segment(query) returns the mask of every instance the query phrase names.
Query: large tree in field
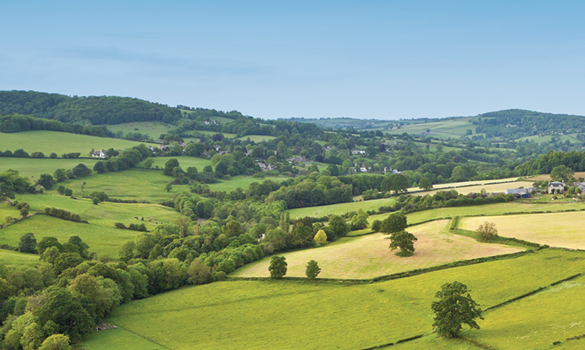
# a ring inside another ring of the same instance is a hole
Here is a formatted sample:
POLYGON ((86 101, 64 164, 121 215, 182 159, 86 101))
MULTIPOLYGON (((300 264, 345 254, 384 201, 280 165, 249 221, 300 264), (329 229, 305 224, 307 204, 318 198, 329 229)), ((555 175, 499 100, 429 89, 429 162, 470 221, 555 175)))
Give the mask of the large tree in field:
POLYGON ((164 175, 171 176, 174 168, 179 166, 179 164, 178 160, 173 158, 174 159, 169 159, 165 164, 164 170, 163 171, 164 175))
POLYGON ((428 178, 424 177, 419 181, 418 187, 423 189, 425 190, 429 190, 433 188, 433 186, 431 182, 428 178))
POLYGON ((566 183, 573 179, 574 174, 575 172, 570 168, 564 165, 561 165, 556 167, 551 171, 550 176, 554 181, 561 181, 565 183, 566 183))
POLYGON ((22 236, 21 236, 19 244, 19 250, 20 252, 29 253, 36 253, 37 241, 33 233, 27 233, 22 236))
POLYGON ((390 234, 396 232, 404 231, 407 227, 407 219, 405 215, 401 212, 395 212, 397 213, 390 214, 382 223, 380 227, 380 232, 386 234, 390 234))
POLYGON ((391 242, 389 246, 391 250, 394 250, 400 248, 400 252, 396 253, 396 255, 403 257, 413 256, 415 250, 414 243, 418 239, 414 235, 406 231, 399 231, 397 232, 393 232, 390 237, 391 242))
POLYGON ((471 298, 466 285, 456 282, 444 284, 435 296, 440 300, 432 303, 432 309, 435 314, 433 326, 437 332, 441 337, 452 338, 459 336, 462 328, 462 324, 466 324, 472 328, 478 329, 480 328, 474 319, 478 318, 483 319, 481 315, 482 311, 477 303, 471 298))
POLYGON ((276 279, 282 279, 286 274, 288 265, 286 261, 286 258, 282 256, 273 256, 271 259, 270 265, 268 269, 270 272, 271 278, 276 279))

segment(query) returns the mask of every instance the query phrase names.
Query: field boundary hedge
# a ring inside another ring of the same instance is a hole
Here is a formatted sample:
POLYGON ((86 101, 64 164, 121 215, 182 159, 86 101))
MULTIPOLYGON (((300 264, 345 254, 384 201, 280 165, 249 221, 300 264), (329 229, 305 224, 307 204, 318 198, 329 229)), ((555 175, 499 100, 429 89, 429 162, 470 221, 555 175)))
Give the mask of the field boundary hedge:
POLYGON ((511 303, 525 298, 536 294, 551 287, 562 283, 574 279, 583 275, 582 273, 579 273, 568 277, 554 282, 546 286, 540 287, 532 291, 513 298, 507 300, 501 303, 487 308, 481 311, 484 312, 498 308, 502 307, 511 303))
POLYGON ((370 350, 379 349, 387 347, 392 346, 411 341, 422 338, 422 337, 426 336, 426 334, 423 334, 419 335, 407 338, 401 339, 395 342, 382 344, 371 347, 360 349, 363 350, 370 350))
MULTIPOLYGON (((337 283, 364 284, 380 282, 420 275, 426 273, 452 268, 473 265, 485 262, 509 259, 514 258, 533 253, 535 252, 531 250, 522 251, 508 254, 477 258, 468 260, 461 260, 450 263, 435 266, 421 269, 417 269, 393 274, 374 277, 369 279, 350 279, 328 278, 317 278, 310 282, 337 283)), ((274 281, 269 277, 248 277, 228 276, 226 280, 237 281, 274 281)), ((282 279, 289 281, 300 281, 307 282, 310 280, 305 277, 288 277, 286 276, 282 279)))

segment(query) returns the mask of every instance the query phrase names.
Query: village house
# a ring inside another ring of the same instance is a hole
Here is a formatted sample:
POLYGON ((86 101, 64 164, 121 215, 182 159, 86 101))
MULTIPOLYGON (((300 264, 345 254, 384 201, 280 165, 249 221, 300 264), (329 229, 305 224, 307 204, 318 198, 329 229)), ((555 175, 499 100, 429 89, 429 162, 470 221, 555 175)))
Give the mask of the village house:
POLYGON ((531 188, 521 188, 511 189, 507 189, 506 194, 512 194, 517 198, 531 198, 532 196, 532 192, 538 189, 534 188, 530 187, 531 188))
POLYGON ((294 156, 286 159, 287 162, 293 164, 303 163, 307 161, 306 157, 302 156, 294 156))
POLYGON ((564 191, 565 184, 561 182, 552 181, 554 182, 550 182, 548 188, 548 193, 551 194, 560 194, 564 192, 564 191))
POLYGON ((357 149, 353 149, 355 150, 351 150, 352 155, 363 154, 367 153, 364 151, 366 150, 357 149))
POLYGON ((106 158, 106 150, 99 150, 101 151, 92 152, 91 155, 92 157, 99 158, 106 158))
POLYGON ((170 150, 170 149, 167 145, 161 144, 159 144, 158 147, 159 150, 165 151, 165 152, 170 150))

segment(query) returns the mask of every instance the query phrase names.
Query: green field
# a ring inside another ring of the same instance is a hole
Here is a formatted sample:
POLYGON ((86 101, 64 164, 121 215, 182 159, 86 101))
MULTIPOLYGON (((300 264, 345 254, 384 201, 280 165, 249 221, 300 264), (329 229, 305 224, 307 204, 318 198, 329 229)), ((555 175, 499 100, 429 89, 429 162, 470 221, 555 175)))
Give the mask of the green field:
POLYGON ((166 123, 155 121, 151 121, 147 122, 136 122, 126 123, 111 125, 105 125, 108 129, 114 133, 117 133, 118 131, 122 131, 124 135, 131 133, 138 133, 152 137, 155 141, 161 134, 166 134, 170 130, 176 128, 175 126, 166 123))
POLYGON ((228 133, 218 132, 212 131, 194 130, 192 131, 186 131, 185 133, 194 135, 197 134, 202 134, 211 136, 217 134, 221 134, 226 138, 231 139, 236 137, 237 135, 238 134, 228 133))
MULTIPOLYGON (((315 284, 289 281, 275 282, 231 281, 181 289, 124 305, 116 309, 109 320, 124 330, 103 331, 93 334, 83 345, 89 349, 142 349, 157 348, 180 349, 246 349, 250 348, 273 349, 322 349, 326 348, 349 349, 361 349, 391 342, 421 334, 430 334, 432 321, 430 305, 441 285, 455 280, 467 284, 474 298, 483 308, 494 305, 585 270, 585 255, 581 252, 571 252, 548 249, 521 257, 444 270, 402 279, 363 285, 315 284), (128 331, 142 339, 138 343, 118 342, 128 331)), ((567 315, 582 317, 581 309, 562 308, 567 315)), ((482 337, 483 330, 465 331, 466 336, 482 337)), ((431 337, 419 342, 446 344, 431 337)), ((454 343, 460 349, 470 349, 458 341, 454 343)), ((410 345, 404 344, 404 348, 417 348, 410 345)), ((539 322, 537 317, 530 322, 539 322)))
POLYGON ((221 180, 217 183, 207 184, 212 191, 224 191, 229 193, 237 188, 242 188, 243 190, 247 190, 250 184, 255 182, 257 183, 261 183, 267 180, 270 180, 277 183, 291 179, 286 177, 266 177, 262 179, 251 177, 253 176, 236 176, 238 177, 233 177, 229 180, 221 180))
POLYGON ((291 218, 300 218, 308 216, 315 217, 321 217, 333 214, 337 215, 341 215, 347 212, 354 211, 361 209, 365 211, 372 210, 377 210, 382 206, 387 206, 396 202, 396 197, 388 198, 365 201, 333 204, 329 205, 312 207, 298 208, 289 211, 291 218))
MULTIPOLYGON (((500 245, 480 243, 473 239, 450 233, 448 229, 449 220, 440 220, 409 228, 409 232, 413 233, 418 240, 415 244, 415 252, 413 256, 406 258, 397 257, 389 248, 388 236, 379 233, 353 238, 345 238, 318 248, 302 250, 283 254, 286 258, 288 265, 287 276, 305 277, 305 270, 307 262, 311 260, 317 260, 322 271, 318 277, 329 278, 358 279, 386 275, 444 264, 459 260, 466 260, 480 257, 507 254, 516 252, 521 250, 500 245)), ((235 272, 233 276, 246 277, 269 277, 268 267, 270 263, 270 257, 246 266, 235 272)))
POLYGON ((30 232, 34 233, 38 242, 43 237, 50 236, 58 238, 60 242, 67 242, 70 236, 78 236, 90 246, 89 252, 93 252, 113 258, 117 258, 119 249, 123 242, 127 240, 132 239, 136 236, 137 232, 128 230, 122 230, 102 225, 77 223, 59 219, 43 215, 35 215, 30 218, 16 223, 1 230, 0 239, 0 244, 6 244, 17 248, 20 237, 25 234, 30 232))
POLYGON ((91 169, 98 160, 96 159, 67 159, 59 158, 55 159, 43 158, 11 158, 5 157, 0 159, 0 173, 8 169, 18 170, 21 176, 27 177, 33 180, 38 179, 40 174, 53 174, 56 169, 72 169, 81 162, 91 169))
POLYGON ((238 140, 242 140, 244 141, 249 139, 251 141, 258 143, 263 141, 267 141, 271 140, 275 138, 274 136, 260 135, 248 135, 246 136, 245 136, 237 138, 238 140))
POLYGON ((16 218, 21 216, 19 211, 16 207, 12 207, 9 203, 0 203, 0 225, 1 225, 5 224, 5 220, 6 216, 11 216, 12 218, 16 218))
MULTIPOLYGON (((199 172, 202 172, 204 167, 211 164, 211 159, 200 158, 185 156, 177 156, 175 157, 156 157, 152 158, 154 161, 152 168, 154 168, 157 166, 161 169, 163 169, 166 162, 170 159, 177 159, 181 168, 185 171, 189 167, 193 167, 193 166, 197 168, 199 172)), ((144 161, 138 166, 142 168, 144 161)), ((171 181, 170 177, 167 178, 171 181)))
POLYGON ((556 247, 562 247, 574 249, 585 249, 585 236, 583 233, 583 223, 585 219, 585 212, 580 211, 578 212, 554 213, 506 216, 496 216, 467 218, 460 220, 460 227, 469 230, 476 230, 479 225, 486 221, 495 223, 500 236, 511 237, 556 247))
POLYGON ((57 153, 59 157, 64 153, 80 152, 82 157, 88 157, 92 149, 99 150, 112 148, 117 149, 123 149, 130 148, 141 143, 130 141, 111 138, 107 138, 67 133, 52 131, 28 131, 16 133, 0 133, 0 151, 22 149, 29 153, 40 151, 48 157, 52 152, 57 153))
POLYGON ((10 250, 0 249, 0 263, 9 266, 32 266, 36 265, 39 261, 39 255, 33 254, 22 253, 15 251, 10 250))
POLYGON ((47 207, 53 207, 66 210, 76 214, 80 215, 82 220, 86 220, 93 224, 110 227, 114 227, 114 223, 121 222, 127 225, 130 223, 138 223, 134 217, 140 218, 144 217, 144 222, 149 230, 154 228, 156 223, 168 223, 180 216, 180 214, 172 208, 166 207, 156 204, 134 204, 103 202, 98 205, 94 205, 90 199, 85 199, 79 198, 75 200, 65 196, 61 196, 55 193, 46 194, 29 194, 17 195, 17 200, 29 203, 31 212, 42 212, 47 207))
POLYGON ((73 190, 75 197, 87 196, 94 191, 102 191, 107 193, 109 197, 128 200, 146 200, 155 203, 171 200, 175 194, 190 190, 187 185, 173 185, 170 192, 165 192, 165 186, 174 179, 165 175, 160 171, 139 169, 130 169, 125 171, 91 175, 82 179, 67 180, 59 184, 64 186, 73 190), (87 183, 86 184, 82 193, 80 184, 82 180, 87 183))

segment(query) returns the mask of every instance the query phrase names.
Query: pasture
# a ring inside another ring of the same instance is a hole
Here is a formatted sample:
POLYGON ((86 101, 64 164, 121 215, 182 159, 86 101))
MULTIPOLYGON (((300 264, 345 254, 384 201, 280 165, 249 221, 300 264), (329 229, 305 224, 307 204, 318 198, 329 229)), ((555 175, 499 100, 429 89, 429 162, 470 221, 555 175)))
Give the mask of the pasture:
POLYGON ((379 207, 391 205, 396 202, 395 196, 390 198, 386 198, 366 201, 342 203, 320 206, 300 208, 289 210, 291 218, 300 218, 308 216, 315 217, 321 217, 333 214, 337 215, 341 215, 347 212, 354 211, 361 209, 365 211, 372 210, 378 210, 379 207))
POLYGON ((110 227, 114 227, 114 223, 121 222, 127 225, 130 223, 140 223, 144 222, 149 230, 154 229, 155 223, 168 223, 181 216, 180 214, 172 208, 166 207, 156 204, 134 204, 103 202, 95 206, 90 199, 79 198, 75 200, 69 197, 46 193, 44 194, 29 194, 17 195, 17 200, 29 203, 31 212, 43 212, 46 207, 53 207, 66 210, 76 214, 80 215, 82 220, 86 220, 93 224, 110 227), (135 217, 141 218, 144 217, 144 221, 138 222, 135 217))
MULTIPOLYGON (((318 277, 329 278, 356 279, 369 278, 439 265, 459 260, 466 260, 480 257, 507 254, 516 252, 521 250, 500 245, 480 243, 473 239, 450 233, 448 229, 449 220, 440 220, 408 228, 408 231, 415 235, 418 240, 415 244, 415 252, 413 256, 406 258, 396 257, 396 251, 389 250, 389 241, 388 236, 379 233, 353 238, 344 238, 321 247, 280 254, 286 257, 288 265, 287 276, 304 277, 307 261, 316 260, 321 268, 321 273, 318 277)), ((268 267, 271 259, 267 257, 262 260, 245 266, 232 275, 242 277, 269 277, 268 267)))
POLYGON ((119 249, 124 241, 132 239, 136 236, 137 231, 123 230, 101 225, 77 223, 43 215, 36 215, 24 220, 16 223, 0 230, 0 244, 5 244, 10 246, 17 247, 21 236, 30 232, 34 233, 38 242, 43 237, 50 236, 58 238, 60 242, 66 243, 70 236, 78 236, 90 246, 89 252, 93 252, 113 258, 117 258, 119 249))
POLYGON ((64 153, 80 152, 82 157, 88 157, 92 149, 99 150, 112 148, 117 149, 126 149, 141 144, 137 142, 118 139, 100 137, 43 130, 44 131, 30 131, 15 133, 0 133, 0 151, 22 149, 29 153, 40 151, 44 153, 47 157, 53 152, 60 156, 64 153))
POLYGON ((102 174, 96 174, 80 179, 68 180, 58 184, 68 188, 72 189, 75 197, 87 196, 94 191, 106 192, 109 197, 128 200, 146 200, 155 203, 171 200, 175 194, 190 190, 187 185, 173 185, 170 193, 164 190, 166 185, 174 179, 164 175, 161 171, 138 169, 137 168, 119 172, 110 172, 102 174), (86 182, 83 192, 81 192, 81 182, 86 182))
MULTIPOLYGON (((173 157, 155 157, 151 158, 154 162, 151 168, 156 168, 157 166, 162 170, 165 166, 166 162, 171 159, 177 159, 181 168, 185 171, 189 167, 196 167, 199 172, 202 172, 204 167, 211 164, 211 160, 209 159, 192 157, 188 156, 177 156, 173 157)), ((143 167, 144 161, 139 164, 139 167, 143 167)), ((167 178, 171 181, 173 179, 170 177, 167 178)))
POLYGON ((4 157, 0 159, 0 173, 10 169, 18 170, 21 176, 27 177, 34 181, 39 178, 40 174, 53 174, 56 169, 71 169, 81 163, 85 164, 88 168, 92 169, 94 165, 98 160, 96 159, 67 159, 59 158, 55 159, 45 158, 22 158, 4 157))
POLYGON ((117 133, 118 131, 122 131, 124 135, 131 133, 138 133, 149 136, 155 140, 162 134, 166 134, 170 130, 176 128, 175 126, 163 122, 157 121, 149 121, 147 122, 134 122, 111 125, 105 125, 108 129, 114 133, 117 133))
POLYGON ((14 267, 23 266, 32 266, 36 265, 39 261, 39 255, 34 254, 22 253, 15 251, 3 249, 0 249, 0 264, 8 266, 16 266, 14 267))
POLYGON ((16 207, 12 207, 9 203, 0 203, 0 226, 6 223, 5 220, 6 216, 11 216, 12 218, 16 218, 21 216, 19 211, 16 207))
POLYGON ((267 141, 271 140, 275 138, 274 136, 262 135, 245 135, 247 136, 243 136, 236 139, 244 141, 248 140, 252 141, 256 143, 259 143, 263 141, 267 141))
MULTIPOLYGON (((126 304, 116 309, 109 320, 122 329, 103 331, 92 334, 83 345, 89 349, 146 349, 150 348, 191 349, 241 349, 246 348, 297 349, 361 349, 391 342, 421 334, 430 335, 433 315, 430 306, 435 294, 443 283, 455 281, 463 282, 470 288, 473 298, 484 308, 494 305, 583 271, 585 267, 584 253, 547 249, 520 257, 437 271, 407 278, 369 284, 351 285, 289 281, 236 281, 218 282, 207 285, 184 288, 126 304), (139 336, 141 343, 132 344, 116 342, 127 332, 139 336)), ((437 340, 432 337, 421 339, 419 344, 440 344, 445 348, 451 348, 451 340, 437 340)), ((483 330, 464 331, 466 336, 481 337, 483 330)), ((568 308, 563 312, 581 318, 581 311, 568 308)), ((472 349, 458 341, 454 341, 460 349, 472 349)), ((404 348, 417 348, 407 343, 404 348)))
POLYGON ((476 230, 479 225, 486 221, 495 223, 500 236, 516 238, 541 244, 545 244, 555 247, 561 247, 573 249, 585 249, 585 236, 583 233, 583 223, 585 219, 585 212, 580 211, 578 212, 550 213, 505 216, 497 216, 465 218, 460 220, 460 228, 470 230, 476 230))

